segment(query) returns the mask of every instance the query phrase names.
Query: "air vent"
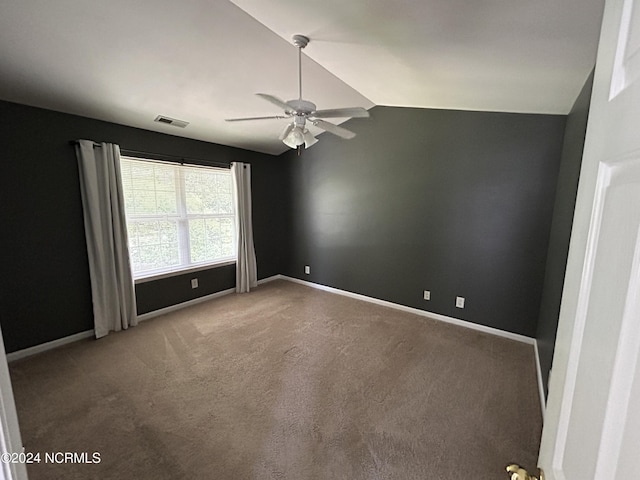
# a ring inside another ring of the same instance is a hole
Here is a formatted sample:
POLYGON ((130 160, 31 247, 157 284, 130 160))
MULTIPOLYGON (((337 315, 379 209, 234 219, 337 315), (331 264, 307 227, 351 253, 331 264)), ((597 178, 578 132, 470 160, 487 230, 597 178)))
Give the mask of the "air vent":
POLYGON ((181 128, 185 128, 189 123, 189 122, 184 121, 168 117, 162 115, 158 115, 154 120, 156 122, 174 126, 181 128))

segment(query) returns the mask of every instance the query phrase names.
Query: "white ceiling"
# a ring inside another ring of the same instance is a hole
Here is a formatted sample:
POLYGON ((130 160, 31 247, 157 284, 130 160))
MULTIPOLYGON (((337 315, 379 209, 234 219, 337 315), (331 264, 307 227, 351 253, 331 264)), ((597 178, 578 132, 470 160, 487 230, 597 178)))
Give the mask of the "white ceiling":
POLYGON ((227 123, 224 118, 281 114, 276 107, 253 95, 259 92, 273 94, 285 100, 297 97, 297 53, 289 38, 297 32, 312 37, 303 59, 303 96, 324 108, 383 105, 538 113, 567 113, 593 67, 604 0, 363 0, 359 1, 243 0, 108 0, 0 0, 0 98, 167 133, 274 154, 287 150, 277 138, 286 120, 227 123), (159 114, 191 122, 185 129, 158 124, 152 120, 159 114))

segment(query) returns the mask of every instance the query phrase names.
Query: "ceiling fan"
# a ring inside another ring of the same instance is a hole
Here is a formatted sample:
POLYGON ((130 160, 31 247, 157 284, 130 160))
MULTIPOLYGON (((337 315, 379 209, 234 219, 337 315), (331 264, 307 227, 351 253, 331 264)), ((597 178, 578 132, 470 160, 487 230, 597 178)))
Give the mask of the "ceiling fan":
POLYGON ((290 118, 294 120, 286 126, 279 138, 289 147, 295 149, 299 148, 303 145, 307 148, 316 143, 317 139, 313 135, 306 127, 307 121, 313 125, 321 129, 345 139, 352 139, 356 134, 344 128, 322 119, 325 118, 356 117, 369 117, 369 112, 361 107, 356 107, 333 109, 317 110, 315 104, 302 98, 302 79, 301 52, 308 44, 310 40, 307 36, 297 34, 293 36, 293 43, 298 49, 298 67, 299 95, 298 99, 284 101, 272 95, 261 93, 255 94, 284 110, 284 115, 225 119, 230 122, 277 119, 285 119, 290 118))

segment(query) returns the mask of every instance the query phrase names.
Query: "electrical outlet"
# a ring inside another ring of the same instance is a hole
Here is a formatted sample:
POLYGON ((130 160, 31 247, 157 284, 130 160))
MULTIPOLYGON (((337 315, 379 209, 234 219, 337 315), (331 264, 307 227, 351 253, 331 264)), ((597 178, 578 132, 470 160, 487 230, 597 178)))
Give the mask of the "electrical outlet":
POLYGON ((308 265, 304 267, 304 270, 305 274, 310 274, 310 265, 309 267, 308 265))
POLYGON ((430 291, 428 290, 424 290, 424 294, 423 296, 424 300, 430 300, 430 291))
POLYGON ((191 278, 191 288, 193 289, 198 288, 199 285, 198 280, 197 278, 193 278, 192 280, 191 278))
POLYGON ((464 308, 465 300, 465 298, 463 297, 458 296, 457 298, 456 296, 456 307, 459 308, 464 308))

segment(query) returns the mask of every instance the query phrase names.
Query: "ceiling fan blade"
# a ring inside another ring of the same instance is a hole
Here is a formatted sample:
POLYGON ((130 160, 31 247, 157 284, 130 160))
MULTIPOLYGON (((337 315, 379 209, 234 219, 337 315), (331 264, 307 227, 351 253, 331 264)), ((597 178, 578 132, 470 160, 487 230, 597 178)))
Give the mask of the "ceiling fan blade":
POLYGON ((287 103, 276 97, 272 95, 261 93, 257 93, 256 95, 273 104, 277 106, 283 110, 288 113, 292 111, 292 108, 287 103))
POLYGON ((303 136, 305 144, 305 149, 308 148, 313 145, 318 141, 309 130, 305 129, 303 133, 303 136))
POLYGON ((319 110, 315 111, 309 116, 317 118, 336 118, 343 117, 356 118, 361 118, 370 117, 369 113, 366 109, 359 107, 352 107, 348 108, 331 109, 319 110))
POLYGON ((289 116, 263 116, 259 117, 251 117, 239 118, 225 119, 226 122, 235 122, 244 121, 259 120, 278 119, 282 119, 289 118, 289 116))
POLYGON ((281 141, 285 139, 289 134, 294 127, 294 123, 293 123, 286 125, 285 128, 281 134, 279 138, 281 141))
POLYGON ((312 120, 312 124, 328 132, 338 136, 345 139, 350 139, 356 136, 356 134, 344 128, 328 122, 319 119, 317 120, 312 120))

